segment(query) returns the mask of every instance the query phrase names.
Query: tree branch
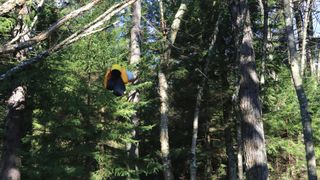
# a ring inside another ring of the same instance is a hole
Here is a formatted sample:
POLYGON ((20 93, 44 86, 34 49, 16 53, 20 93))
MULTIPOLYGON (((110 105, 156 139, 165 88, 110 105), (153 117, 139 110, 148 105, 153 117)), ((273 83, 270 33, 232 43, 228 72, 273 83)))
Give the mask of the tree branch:
MULTIPOLYGON (((38 20, 38 15, 36 15, 33 20, 29 28, 29 30, 23 31, 24 32, 17 35, 17 36, 13 38, 10 42, 9 42, 4 46, 8 46, 19 40, 20 38, 29 33, 30 33, 31 29, 33 29, 34 26, 38 20)), ((38 5, 37 8, 36 12, 37 11, 38 13, 40 8, 41 9, 44 3, 44 0, 41 0, 38 5)))
POLYGON ((59 20, 54 24, 50 27, 49 27, 47 31, 42 32, 29 40, 24 42, 12 45, 6 45, 0 48, 0 55, 3 54, 18 51, 22 49, 27 48, 44 40, 48 38, 51 33, 60 27, 68 21, 80 15, 84 12, 89 10, 95 5, 101 1, 102 0, 93 0, 92 2, 70 13, 59 20))
POLYGON ((22 6, 21 5, 25 4, 26 0, 9 0, 7 1, 1 5, 0 6, 0 17, 3 14, 7 13, 16 7, 16 5, 22 6))

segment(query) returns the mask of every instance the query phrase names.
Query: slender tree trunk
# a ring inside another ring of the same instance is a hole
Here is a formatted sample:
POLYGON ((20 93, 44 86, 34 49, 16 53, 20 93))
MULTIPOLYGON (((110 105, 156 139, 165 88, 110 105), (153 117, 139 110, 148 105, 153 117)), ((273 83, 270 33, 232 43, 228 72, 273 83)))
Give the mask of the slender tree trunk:
POLYGON ((163 171, 165 180, 173 180, 172 164, 171 163, 169 144, 168 121, 168 108, 169 104, 168 97, 168 84, 167 79, 164 72, 166 68, 166 66, 169 60, 168 59, 169 47, 166 42, 167 38, 166 24, 164 18, 164 10, 163 3, 161 0, 159 1, 160 5, 161 25, 162 33, 163 31, 163 36, 162 49, 163 51, 160 58, 160 65, 158 75, 159 86, 160 106, 160 112, 161 116, 160 125, 160 134, 161 156, 164 169, 163 171))
POLYGON ((160 59, 160 65, 158 75, 159 85, 160 107, 161 120, 160 127, 160 133, 161 153, 164 169, 164 176, 165 180, 170 180, 174 179, 173 177, 171 161, 170 156, 168 126, 168 109, 169 105, 168 94, 168 85, 167 78, 165 73, 167 69, 170 59, 171 50, 170 45, 174 44, 177 34, 180 28, 182 18, 185 13, 186 9, 186 3, 182 1, 173 21, 171 26, 171 30, 168 34, 166 23, 164 17, 164 8, 162 0, 159 1, 160 9, 161 27, 163 36, 162 49, 162 53, 160 59))
POLYGON ((304 75, 304 74, 306 63, 306 54, 307 41, 308 31, 307 31, 309 24, 310 11, 311 5, 311 0, 307 0, 306 2, 306 6, 303 21, 303 26, 302 39, 301 56, 301 73, 300 71, 302 78, 304 75))
POLYGON ((263 180, 268 179, 267 157, 266 156, 265 142, 263 126, 261 115, 261 109, 259 99, 259 87, 258 89, 259 81, 258 76, 256 72, 255 62, 255 58, 253 46, 253 37, 250 20, 250 15, 246 0, 242 1, 242 0, 240 2, 240 11, 243 16, 244 20, 243 35, 242 43, 240 47, 240 72, 241 76, 240 83, 239 95, 240 101, 240 108, 242 119, 242 132, 245 162, 246 166, 246 176, 248 180, 263 180))
POLYGON ((206 83, 210 62, 213 58, 213 48, 215 44, 219 28, 218 27, 220 20, 220 13, 216 22, 212 40, 209 47, 208 54, 207 58, 205 59, 204 76, 202 80, 200 85, 198 86, 198 90, 194 114, 193 125, 193 132, 191 149, 191 153, 190 172, 190 178, 191 180, 195 180, 196 178, 197 169, 196 162, 196 146, 198 131, 198 123, 200 107, 202 99, 203 91, 204 88, 206 83))
POLYGON ((291 14, 291 8, 289 0, 283 0, 284 10, 285 19, 288 45, 290 64, 292 76, 293 81, 297 96, 300 106, 301 121, 302 121, 304 139, 306 154, 307 165, 308 173, 308 180, 316 180, 317 178, 316 165, 316 161, 314 149, 312 130, 311 121, 311 117, 308 111, 308 101, 303 87, 302 80, 299 69, 299 60, 298 55, 296 49, 296 44, 294 40, 294 35, 292 19, 291 14))
MULTIPOLYGON (((140 34, 141 30, 140 26, 141 18, 141 2, 142 1, 138 0, 133 4, 132 9, 132 19, 133 25, 131 29, 131 48, 130 63, 131 65, 136 66, 140 61, 140 34)), ((138 158, 139 156, 139 143, 130 143, 126 145, 129 152, 129 157, 133 159, 138 158)), ((131 120, 134 126, 134 128, 132 131, 132 136, 134 140, 138 140, 138 133, 137 128, 139 124, 140 119, 136 111, 133 116, 132 115, 131 120)), ((129 93, 129 101, 130 101, 136 104, 139 103, 139 90, 135 90, 129 93)), ((138 171, 138 167, 137 164, 133 164, 135 165, 131 165, 130 169, 134 169, 134 170, 138 171)), ((138 72, 136 71, 133 73, 137 76, 138 72)), ((138 82, 134 82, 135 84, 138 82)), ((136 178, 138 177, 133 177, 136 178)))
POLYGON ((26 101, 26 91, 24 87, 18 86, 13 92, 7 103, 8 110, 7 115, 5 121, 5 128, 4 141, 3 150, 1 158, 1 165, 0 180, 19 180, 21 175, 19 168, 21 165, 21 160, 18 154, 18 151, 20 147, 21 141, 21 125, 23 124, 26 101))

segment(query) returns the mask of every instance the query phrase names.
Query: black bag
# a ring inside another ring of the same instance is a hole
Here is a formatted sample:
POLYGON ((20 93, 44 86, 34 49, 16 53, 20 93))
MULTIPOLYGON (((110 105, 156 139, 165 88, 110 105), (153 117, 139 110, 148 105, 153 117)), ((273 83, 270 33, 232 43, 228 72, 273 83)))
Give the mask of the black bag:
POLYGON ((111 77, 108 81, 107 88, 109 90, 113 90, 113 94, 117 96, 122 96, 124 93, 126 89, 123 81, 121 77, 121 75, 120 71, 116 70, 112 70, 114 71, 111 71, 111 77))

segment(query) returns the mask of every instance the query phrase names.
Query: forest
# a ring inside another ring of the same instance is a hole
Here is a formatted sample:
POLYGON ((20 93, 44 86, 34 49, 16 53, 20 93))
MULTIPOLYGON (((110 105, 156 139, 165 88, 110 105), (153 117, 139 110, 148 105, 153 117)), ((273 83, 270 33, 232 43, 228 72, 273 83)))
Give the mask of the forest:
POLYGON ((320 0, 119 0, 0 0, 0 180, 109 180, 135 179, 148 180, 212 180, 216 179, 241 180, 297 180, 301 179, 318 180, 320 170, 320 0))

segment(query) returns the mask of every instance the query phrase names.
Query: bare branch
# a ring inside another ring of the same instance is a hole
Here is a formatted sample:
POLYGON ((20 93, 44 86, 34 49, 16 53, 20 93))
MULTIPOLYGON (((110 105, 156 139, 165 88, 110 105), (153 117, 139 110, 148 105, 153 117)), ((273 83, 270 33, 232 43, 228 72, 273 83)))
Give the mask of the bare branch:
MULTIPOLYGON (((31 29, 33 29, 34 26, 38 20, 38 15, 36 15, 33 19, 33 20, 29 28, 28 29, 30 30, 22 31, 24 32, 17 35, 17 36, 13 38, 10 42, 9 42, 4 46, 10 46, 8 45, 12 44, 17 41, 22 37, 27 34, 30 33, 31 29)), ((43 5, 44 4, 44 0, 41 0, 38 5, 37 7, 37 11, 39 11, 43 5)))
POLYGON ((93 0, 92 2, 70 13, 59 20, 54 24, 46 31, 42 32, 29 40, 18 44, 4 46, 0 48, 0 54, 3 54, 12 52, 16 51, 29 47, 42 41, 48 38, 51 33, 60 27, 68 21, 80 15, 84 12, 89 10, 95 5, 101 1, 102 0, 93 0))
POLYGON ((0 15, 7 13, 13 9, 18 5, 20 6, 24 4, 25 4, 26 0, 9 0, 7 1, 1 5, 0 6, 0 15))

